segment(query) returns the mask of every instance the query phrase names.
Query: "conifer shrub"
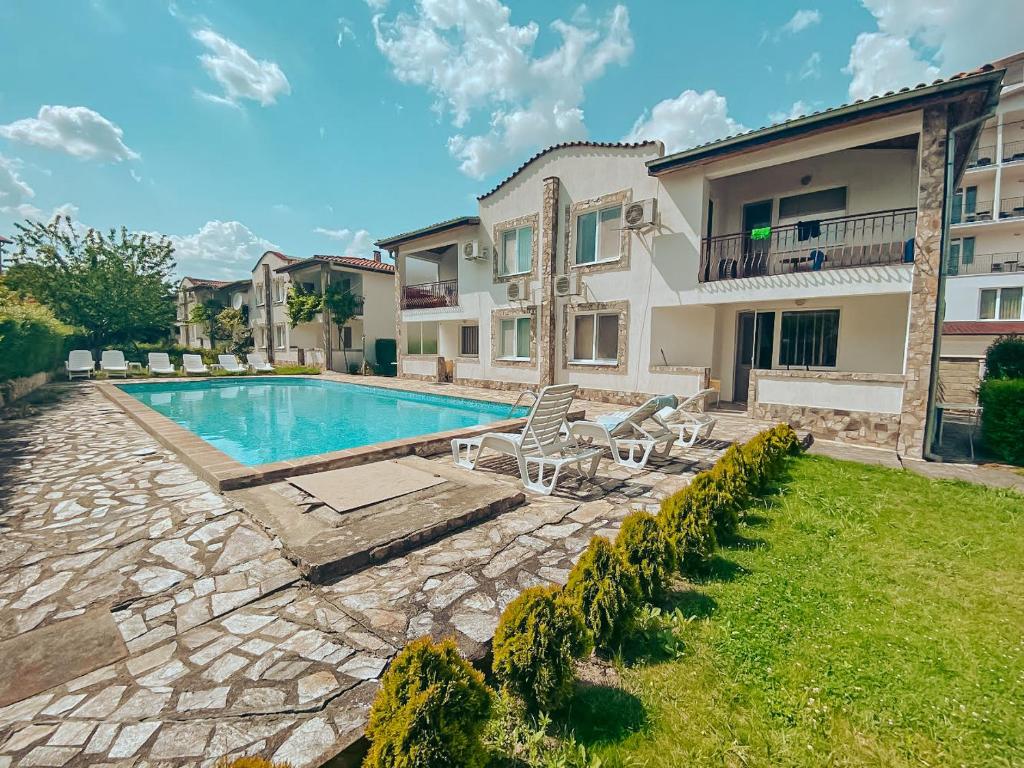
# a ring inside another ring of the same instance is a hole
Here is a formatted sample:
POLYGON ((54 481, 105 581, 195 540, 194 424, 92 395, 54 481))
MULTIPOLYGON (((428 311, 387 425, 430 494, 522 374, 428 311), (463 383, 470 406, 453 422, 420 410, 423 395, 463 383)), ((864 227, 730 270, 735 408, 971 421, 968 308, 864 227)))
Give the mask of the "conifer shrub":
POLYGON ((448 639, 436 644, 428 636, 412 642, 396 656, 381 680, 381 686, 370 712, 366 733, 371 745, 363 764, 365 768, 438 768, 454 765, 480 768, 487 763, 487 753, 481 739, 482 732, 491 711, 493 694, 484 682, 483 676, 461 657, 453 640, 448 639))
POLYGON ((751 495, 751 473, 747 463, 745 454, 740 446, 732 444, 709 472, 710 480, 704 492, 710 496, 709 504, 716 533, 719 538, 735 533, 738 523, 740 510, 744 508, 751 495))
POLYGON ((702 499, 701 486, 708 481, 699 479, 706 474, 702 472, 685 488, 665 498, 661 503, 658 515, 658 521, 674 549, 677 565, 682 573, 691 573, 703 566, 711 557, 717 545, 710 507, 702 499))
POLYGON ((620 553, 607 538, 594 536, 571 572, 565 590, 566 596, 580 613, 586 626, 591 633, 596 647, 605 650, 613 648, 621 639, 621 635, 638 606, 639 589, 635 576, 627 567, 620 553))
POLYGON ((638 510, 628 515, 623 521, 614 545, 620 552, 625 565, 637 581, 640 597, 647 602, 656 602, 663 596, 670 576, 676 567, 674 546, 671 539, 662 528, 654 516, 644 511, 638 510))
POLYGON ((501 617, 493 641, 493 671, 503 690, 521 699, 530 714, 549 713, 562 709, 572 695, 574 687, 573 661, 590 651, 590 637, 578 608, 555 587, 535 587, 526 590, 507 606, 501 617))

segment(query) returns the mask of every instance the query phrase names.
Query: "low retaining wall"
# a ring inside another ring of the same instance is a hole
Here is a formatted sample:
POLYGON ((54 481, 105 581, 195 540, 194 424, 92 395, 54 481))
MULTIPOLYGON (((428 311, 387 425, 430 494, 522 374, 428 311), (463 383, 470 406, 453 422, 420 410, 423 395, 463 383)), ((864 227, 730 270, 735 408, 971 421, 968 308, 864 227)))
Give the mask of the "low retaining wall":
POLYGON ((977 356, 950 356, 942 355, 939 361, 939 390, 937 399, 947 403, 973 403, 977 402, 981 379, 981 372, 984 359, 977 356))
POLYGON ((25 377, 10 380, 0 384, 0 408, 7 406, 42 386, 49 381, 51 374, 44 371, 25 377))

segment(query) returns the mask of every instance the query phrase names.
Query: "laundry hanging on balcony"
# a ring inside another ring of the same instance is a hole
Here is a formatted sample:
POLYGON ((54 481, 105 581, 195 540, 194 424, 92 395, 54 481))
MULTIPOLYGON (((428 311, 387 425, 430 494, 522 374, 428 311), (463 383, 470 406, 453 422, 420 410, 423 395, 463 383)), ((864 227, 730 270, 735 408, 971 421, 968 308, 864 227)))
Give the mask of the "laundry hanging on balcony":
POLYGON ((820 237, 820 220, 811 220, 807 221, 797 221, 797 228, 798 241, 801 242, 814 238, 820 237))
POLYGON ((756 227, 751 229, 750 236, 751 240, 765 240, 770 239, 772 232, 772 226, 765 226, 763 227, 756 227))

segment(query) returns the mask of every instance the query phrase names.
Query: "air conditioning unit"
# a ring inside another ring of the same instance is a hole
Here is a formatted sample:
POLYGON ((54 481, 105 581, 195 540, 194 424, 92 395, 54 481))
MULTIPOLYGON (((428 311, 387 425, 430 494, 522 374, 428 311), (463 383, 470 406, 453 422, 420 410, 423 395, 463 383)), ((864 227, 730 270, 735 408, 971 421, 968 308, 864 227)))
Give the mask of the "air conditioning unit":
POLYGON ((579 276, 576 272, 564 275, 556 275, 554 282, 554 287, 555 295, 559 297, 565 297, 579 295, 581 293, 579 281, 579 276))
POLYGON ((527 299, 527 285, 525 280, 517 280, 506 283, 506 296, 508 301, 522 301, 527 299))
POLYGON ((465 261, 484 261, 488 259, 488 250, 485 246, 481 247, 478 240, 474 240, 463 243, 462 248, 462 254, 465 261))
POLYGON ((624 228, 631 229, 654 225, 656 213, 656 200, 652 198, 630 203, 626 205, 623 214, 624 228))

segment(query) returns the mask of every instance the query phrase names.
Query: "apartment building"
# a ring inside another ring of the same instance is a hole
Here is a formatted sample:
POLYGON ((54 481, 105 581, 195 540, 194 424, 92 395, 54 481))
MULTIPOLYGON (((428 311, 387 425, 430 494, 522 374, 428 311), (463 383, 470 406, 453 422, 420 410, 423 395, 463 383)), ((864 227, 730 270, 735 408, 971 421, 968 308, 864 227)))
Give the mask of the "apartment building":
POLYGON ((253 347, 273 363, 301 363, 341 372, 352 365, 361 366, 364 360, 376 365, 374 346, 377 338, 394 338, 395 303, 394 266, 382 261, 379 250, 372 259, 347 256, 319 255, 300 259, 277 251, 266 251, 253 267, 250 279, 231 282, 185 278, 180 284, 178 294, 178 339, 181 344, 211 348, 208 329, 188 322, 192 306, 210 301, 216 306, 244 309, 253 335, 253 347), (322 293, 328 286, 336 285, 356 296, 357 315, 340 330, 325 310, 312 321, 291 326, 286 302, 293 285, 312 293, 322 293))
POLYGON ((556 382, 575 382, 584 397, 631 403, 655 393, 689 394, 709 385, 754 416, 787 420, 824 437, 896 448, 910 457, 925 453, 935 370, 933 359, 942 257, 952 180, 958 184, 986 115, 995 110, 1003 71, 986 69, 825 111, 666 156, 659 142, 631 144, 568 143, 541 151, 478 200, 478 212, 381 240, 397 261, 399 375, 507 389, 528 389, 556 382))
POLYGON ((996 114, 986 122, 953 201, 950 248, 946 264, 945 301, 940 370, 941 397, 951 403, 975 402, 986 349, 999 334, 1024 333, 1024 168, 1024 51, 993 63, 1006 70, 996 114))

